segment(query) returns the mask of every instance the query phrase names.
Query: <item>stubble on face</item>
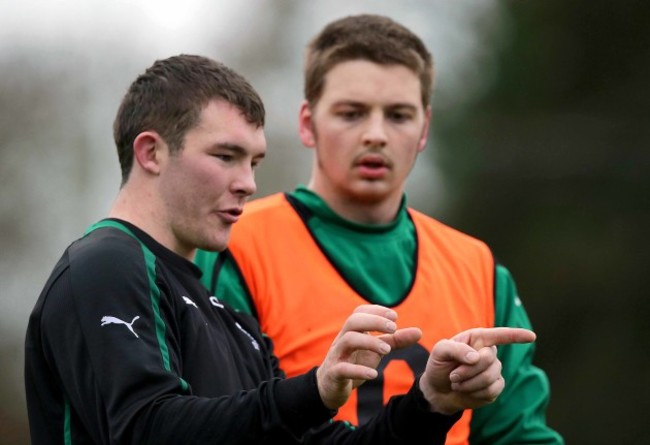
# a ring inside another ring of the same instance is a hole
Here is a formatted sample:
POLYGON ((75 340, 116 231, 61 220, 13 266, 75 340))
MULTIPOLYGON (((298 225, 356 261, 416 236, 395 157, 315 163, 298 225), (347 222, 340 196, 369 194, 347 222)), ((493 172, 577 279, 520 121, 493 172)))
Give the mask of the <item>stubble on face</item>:
POLYGON ((256 190, 252 168, 264 156, 266 145, 263 129, 247 122, 238 109, 223 101, 214 101, 209 103, 203 111, 198 125, 186 133, 182 150, 170 157, 161 186, 166 204, 166 212, 177 248, 184 257, 192 258, 196 248, 219 252, 225 249, 229 239, 233 221, 246 200, 256 190))
MULTIPOLYGON (((365 211, 375 211, 375 207, 397 208, 401 200, 406 179, 414 164, 418 154, 422 149, 429 117, 422 108, 420 80, 417 75, 405 67, 398 65, 385 66, 362 60, 355 60, 338 64, 327 74, 321 99, 311 109, 310 122, 316 156, 310 187, 327 201, 338 213, 352 215, 358 213, 355 207, 363 206, 365 211)), ((392 213, 377 209, 378 214, 392 213)))

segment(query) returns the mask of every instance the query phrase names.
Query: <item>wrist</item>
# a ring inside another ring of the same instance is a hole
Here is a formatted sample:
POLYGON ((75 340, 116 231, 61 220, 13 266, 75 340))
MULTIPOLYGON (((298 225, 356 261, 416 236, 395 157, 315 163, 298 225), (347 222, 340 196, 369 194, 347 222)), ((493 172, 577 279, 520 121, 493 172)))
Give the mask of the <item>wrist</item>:
POLYGON ((418 380, 418 387, 431 412, 447 415, 452 415, 457 413, 462 410, 455 405, 451 399, 452 397, 451 390, 446 393, 443 393, 434 389, 431 385, 427 383, 427 379, 421 376, 418 380))

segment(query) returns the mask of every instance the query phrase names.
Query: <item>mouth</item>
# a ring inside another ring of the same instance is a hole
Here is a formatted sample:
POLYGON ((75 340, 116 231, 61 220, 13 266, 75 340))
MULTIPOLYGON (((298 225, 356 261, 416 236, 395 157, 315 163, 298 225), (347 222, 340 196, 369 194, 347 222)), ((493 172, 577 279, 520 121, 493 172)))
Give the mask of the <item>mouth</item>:
POLYGON ((355 163, 355 165, 362 176, 363 177, 369 179, 379 179, 388 172, 390 168, 390 164, 383 156, 376 154, 367 154, 360 157, 355 163))
POLYGON ((243 212, 243 209, 239 207, 232 207, 234 208, 229 208, 221 210, 217 212, 222 220, 227 223, 233 224, 238 221, 239 218, 243 212))
POLYGON ((389 166, 389 162, 386 157, 381 154, 377 153, 365 153, 357 158, 355 163, 361 166, 365 166, 369 168, 376 168, 387 167, 389 166))
POLYGON ((380 161, 375 162, 373 161, 369 161, 365 162, 362 162, 361 165, 367 168, 380 168, 384 166, 384 163, 380 161))

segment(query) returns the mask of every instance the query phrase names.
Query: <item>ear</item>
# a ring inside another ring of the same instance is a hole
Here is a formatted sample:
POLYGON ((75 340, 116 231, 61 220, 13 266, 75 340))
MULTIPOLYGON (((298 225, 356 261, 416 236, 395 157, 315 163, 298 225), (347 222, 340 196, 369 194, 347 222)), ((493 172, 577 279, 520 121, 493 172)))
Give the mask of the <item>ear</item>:
POLYGON ((139 134, 135 139, 133 144, 134 156, 134 163, 136 163, 145 171, 152 174, 157 174, 160 172, 161 154, 164 143, 161 137, 156 132, 150 131, 146 131, 139 134))
POLYGON ((432 110, 431 106, 428 106, 425 111, 425 116, 423 128, 420 140, 418 144, 418 152, 422 152, 425 148, 427 142, 429 129, 431 124, 432 110))
POLYGON ((313 126, 312 111, 307 102, 308 101, 303 101, 300 108, 299 117, 299 136, 304 146, 312 148, 316 145, 316 139, 315 130, 313 126))

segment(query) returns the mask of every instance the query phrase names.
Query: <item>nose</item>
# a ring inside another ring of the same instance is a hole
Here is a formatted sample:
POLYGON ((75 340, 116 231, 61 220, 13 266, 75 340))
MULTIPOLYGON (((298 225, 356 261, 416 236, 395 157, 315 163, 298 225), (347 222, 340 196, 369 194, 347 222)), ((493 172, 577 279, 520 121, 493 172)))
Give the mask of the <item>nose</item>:
POLYGON ((387 135, 385 129, 385 121, 383 113, 377 112, 370 115, 367 121, 367 125, 363 133, 363 145, 373 147, 382 147, 386 145, 387 141, 387 135))
POLYGON ((234 194, 244 197, 252 196, 256 191, 257 188, 255 180, 255 171, 251 165, 247 165, 242 167, 241 169, 237 169, 236 176, 232 183, 232 190, 234 194))

